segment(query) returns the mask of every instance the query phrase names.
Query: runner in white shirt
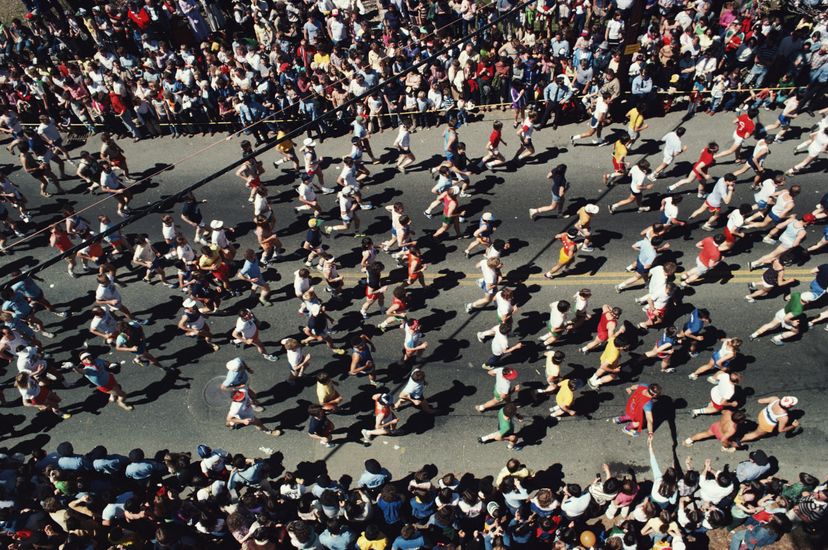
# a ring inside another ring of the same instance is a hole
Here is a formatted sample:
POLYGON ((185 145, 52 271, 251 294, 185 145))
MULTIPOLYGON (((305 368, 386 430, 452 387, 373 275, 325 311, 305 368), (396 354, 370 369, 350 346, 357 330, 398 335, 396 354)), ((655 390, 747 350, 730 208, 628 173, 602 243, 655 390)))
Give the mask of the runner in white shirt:
POLYGON ((673 196, 668 196, 661 200, 661 212, 660 223, 669 229, 670 226, 683 226, 687 223, 679 219, 679 210, 678 206, 683 200, 681 195, 677 195, 673 196))
POLYGON ((254 406, 251 400, 251 396, 246 388, 240 388, 233 392, 231 399, 231 404, 226 419, 226 427, 231 428, 252 425, 262 432, 275 437, 282 435, 282 431, 277 429, 267 429, 260 418, 255 417, 254 406))
POLYGON ((686 132, 685 127, 680 127, 673 131, 669 132, 662 137, 661 141, 664 142, 663 157, 661 164, 649 175, 650 181, 655 181, 667 167, 671 165, 675 157, 687 150, 687 146, 682 144, 681 138, 686 132))
POLYGON ((310 271, 304 267, 294 272, 293 286, 295 295, 297 299, 302 300, 302 295, 307 291, 311 288, 310 271))
POLYGON ((273 362, 277 361, 277 356, 272 354, 267 353, 260 339, 258 324, 252 312, 248 308, 243 308, 239 313, 234 329, 231 334, 232 338, 232 343, 238 348, 248 345, 254 346, 261 355, 267 360, 273 362))
POLYGON ((496 309, 498 324, 487 330, 483 331, 477 333, 477 339, 482 343, 488 337, 496 336, 498 327, 505 322, 511 322, 518 308, 514 304, 514 298, 512 289, 507 288, 496 292, 495 299, 496 309))
POLYGON ((51 149, 57 154, 56 161, 59 165, 59 169, 61 173, 61 177, 66 177, 63 173, 63 162, 60 158, 60 155, 73 166, 76 166, 69 154, 63 146, 63 139, 54 119, 46 115, 40 115, 39 119, 40 123, 37 127, 36 132, 51 149))
POLYGON ((310 182, 310 178, 305 174, 303 174, 301 183, 297 188, 297 194, 302 205, 294 208, 297 212, 305 210, 313 210, 315 215, 321 214, 322 210, 313 187, 310 182))
POLYGON ((710 391, 710 402, 705 407, 691 410, 694 418, 700 415, 708 415, 720 413, 724 408, 736 406, 738 401, 731 401, 736 392, 737 386, 741 379, 740 373, 730 373, 723 371, 719 371, 715 374, 708 377, 708 381, 716 385, 710 391))
POLYGON ((728 215, 726 225, 724 229, 725 241, 719 248, 722 253, 732 249, 736 241, 740 238, 744 237, 745 233, 741 230, 746 222, 746 217, 752 212, 750 204, 742 204, 737 208, 732 210, 728 215))
POLYGON ((285 338, 279 343, 284 347, 289 366, 291 370, 290 375, 289 382, 293 383, 297 379, 302 377, 305 369, 308 365, 310 361, 310 354, 305 352, 301 344, 295 338, 285 338))
POLYGON ((728 173, 717 181, 712 190, 706 198, 704 203, 695 211, 691 214, 690 219, 693 219, 701 215, 706 210, 710 211, 711 215, 705 224, 702 225, 702 229, 706 231, 714 231, 714 225, 718 220, 723 205, 730 203, 737 178, 733 173, 728 173))
POLYGON ((471 313, 475 309, 485 307, 493 301, 497 291, 497 287, 501 279, 501 269, 503 265, 499 258, 488 259, 480 260, 476 265, 481 271, 483 277, 477 280, 478 285, 484 293, 484 296, 472 303, 466 304, 465 309, 466 313, 471 313))
POLYGON ((609 206, 609 213, 615 214, 617 209, 631 203, 635 202, 638 207, 638 212, 646 212, 650 210, 650 206, 643 206, 642 199, 644 191, 651 189, 655 186, 651 183, 645 183, 646 176, 650 173, 650 166, 647 160, 643 159, 631 167, 629 172, 631 180, 630 187, 630 196, 609 206))
POLYGON ((530 111, 516 132, 520 141, 520 145, 513 158, 516 160, 522 160, 534 154, 535 150, 532 140, 532 135, 534 131, 537 118, 537 113, 530 111))
POLYGON ((93 317, 89 327, 90 333, 103 339, 108 344, 114 343, 116 335, 117 321, 107 308, 99 307, 92 308, 93 317))
MULTIPOLYGON (((808 146, 806 158, 787 171, 786 174, 791 175, 798 173, 807 166, 828 148, 828 127, 816 130, 817 131, 811 134, 811 140, 808 146)), ((797 148, 797 152, 800 147, 805 144, 801 144, 797 148)))
MULTIPOLYGON (((598 95, 590 123, 590 127, 586 132, 571 136, 570 141, 574 147, 576 141, 596 135, 597 138, 601 138, 602 131, 609 108, 608 100, 612 97, 609 92, 604 92, 598 95)), ((591 143, 598 146, 601 142, 600 139, 593 138, 591 143)))
POLYGON ((568 320, 568 313, 572 305, 567 300, 559 300, 550 304, 550 318, 547 325, 547 332, 537 338, 548 348, 549 348, 561 338, 562 338, 571 327, 571 323, 568 320))
POLYGON ((416 160, 414 155, 410 148, 410 132, 409 130, 410 122, 403 120, 399 127, 398 134, 393 144, 400 152, 395 164, 398 170, 404 174, 406 167, 411 165, 416 160))

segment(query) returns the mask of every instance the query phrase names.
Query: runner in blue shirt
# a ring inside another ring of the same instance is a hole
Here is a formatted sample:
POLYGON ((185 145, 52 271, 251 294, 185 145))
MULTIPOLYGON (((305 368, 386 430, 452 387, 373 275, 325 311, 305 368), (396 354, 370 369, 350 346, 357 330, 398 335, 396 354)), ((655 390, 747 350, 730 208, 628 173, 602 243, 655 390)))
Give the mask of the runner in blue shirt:
POLYGON ((259 292, 259 301, 262 305, 268 307, 273 305, 268 299, 269 294, 271 290, 264 277, 257 257, 255 251, 251 249, 247 249, 244 254, 245 260, 244 264, 237 274, 239 278, 251 284, 251 292, 259 292))
POLYGON ((110 364, 102 359, 96 358, 90 353, 85 352, 80 355, 81 366, 73 369, 83 376, 96 387, 98 391, 109 395, 109 402, 115 402, 123 409, 130 411, 135 407, 126 403, 126 395, 114 376, 109 371, 110 364))
POLYGON ((677 344, 683 344, 685 339, 690 341, 690 346, 689 353, 690 357, 695 357, 699 355, 698 348, 704 341, 704 336, 702 333, 705 325, 710 324, 711 320, 709 311, 705 309, 694 308, 688 320, 683 326, 682 330, 677 336, 677 344))

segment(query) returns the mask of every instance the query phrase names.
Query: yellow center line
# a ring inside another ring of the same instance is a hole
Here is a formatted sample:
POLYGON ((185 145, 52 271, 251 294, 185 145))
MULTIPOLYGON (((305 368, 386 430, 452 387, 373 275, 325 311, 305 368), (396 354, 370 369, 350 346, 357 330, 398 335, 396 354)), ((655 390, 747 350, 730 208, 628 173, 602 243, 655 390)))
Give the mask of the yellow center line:
MULTIPOLYGON (((626 276, 611 278, 597 278, 592 276, 576 275, 570 275, 549 280, 544 278, 530 278, 522 283, 543 286, 613 286, 620 283, 628 278, 630 274, 625 274, 626 276)), ((735 276, 723 284, 742 284, 758 281, 758 276, 746 277, 748 276, 735 276)), ((454 282, 456 286, 478 287, 477 278, 467 278, 454 282)), ((426 277, 426 284, 434 282, 447 275, 426 277)), ((350 277, 345 276, 346 280, 356 281, 361 277, 355 276, 350 277)), ((644 288, 643 282, 637 284, 638 288, 644 288)), ((721 285, 722 281, 707 284, 717 285, 721 285)), ((507 279, 504 286, 511 286, 507 279)), ((636 287, 632 287, 628 290, 634 290, 636 287)), ((417 284, 413 288, 418 288, 417 284)))

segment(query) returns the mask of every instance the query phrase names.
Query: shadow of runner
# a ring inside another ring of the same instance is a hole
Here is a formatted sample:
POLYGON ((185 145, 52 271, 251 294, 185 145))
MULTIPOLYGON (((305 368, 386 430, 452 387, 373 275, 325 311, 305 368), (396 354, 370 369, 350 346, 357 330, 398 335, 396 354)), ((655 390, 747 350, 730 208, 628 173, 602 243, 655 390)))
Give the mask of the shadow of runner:
POLYGON ((129 403, 135 406, 147 404, 154 402, 161 396, 173 390, 189 389, 192 378, 184 377, 180 376, 180 372, 176 367, 165 371, 163 378, 155 382, 150 383, 143 390, 128 392, 127 397, 129 403), (141 399, 135 400, 132 399, 141 395, 145 396, 141 399))

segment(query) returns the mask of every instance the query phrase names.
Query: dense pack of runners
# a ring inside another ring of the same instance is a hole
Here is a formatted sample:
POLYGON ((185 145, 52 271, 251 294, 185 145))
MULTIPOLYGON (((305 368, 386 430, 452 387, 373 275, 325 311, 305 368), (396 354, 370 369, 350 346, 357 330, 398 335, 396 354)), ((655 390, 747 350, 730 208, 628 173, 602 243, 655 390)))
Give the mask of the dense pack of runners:
POLYGON ((136 272, 162 303, 178 296, 183 305, 171 322, 177 335, 193 338, 203 355, 236 346, 219 389, 227 398, 226 429, 250 428, 278 438, 285 428, 263 421, 254 370, 270 361, 285 364, 290 385, 312 378, 317 400, 307 408, 308 439, 331 450, 350 441, 333 434, 339 415, 370 413, 358 443, 399 435, 406 409, 442 414, 427 394, 429 335, 412 305, 431 282, 430 252, 457 238, 468 268, 480 273, 478 297, 463 308, 492 322, 475 337, 492 352, 482 364, 493 383, 473 410, 496 413, 495 431, 467 436, 514 452, 523 448, 519 392, 529 372, 508 358, 523 347, 539 348, 545 367, 535 400, 548 399, 550 423, 578 415, 577 395, 607 385, 624 386, 628 401, 610 417, 623 437, 646 439, 650 469, 646 475, 605 465, 595 479, 565 483, 513 458, 494 478, 424 468, 398 481, 374 459, 354 482, 315 472, 285 472, 276 456, 260 459, 209 448, 111 453, 102 445, 80 454, 66 441, 50 452, 0 454, 0 538, 9 548, 360 548, 697 548, 716 540, 737 550, 767 546, 795 528, 815 537, 824 531, 828 494, 825 481, 803 471, 797 480, 779 480, 760 439, 797 436, 804 411, 798 397, 762 387, 762 397, 743 400, 742 348, 759 339, 794 348, 802 338, 828 340, 828 264, 819 260, 828 247, 828 194, 806 199, 797 175, 813 171, 828 147, 828 16, 818 1, 802 2, 787 12, 767 12, 753 2, 712 3, 671 0, 634 4, 631 0, 493 1, 404 0, 228 1, 89 1, 25 0, 27 17, 0 25, 0 127, 11 162, 0 168, 0 262, 6 264, 38 246, 60 255, 67 274, 3 268, 0 339, 5 407, 26 406, 65 422, 77 421, 59 397, 63 388, 86 383, 128 414, 137 408, 117 379, 120 358, 175 373, 149 345, 159 319, 134 314, 147 304, 124 303, 119 276, 136 272), (517 331, 518 298, 506 275, 509 249, 495 205, 473 219, 465 210, 483 173, 512 173, 536 155, 534 135, 565 130, 571 147, 593 147, 606 168, 602 185, 629 188, 621 200, 607 205, 569 192, 577 172, 562 154, 548 170, 551 199, 538 201, 520 224, 567 220, 540 272, 555 293, 541 334, 517 331), (152 215, 157 233, 130 235, 116 224, 144 216, 132 202, 155 173, 130 164, 128 140, 162 140, 197 134, 220 134, 220 147, 238 147, 240 198, 252 211, 252 234, 236 237, 236 229, 194 192, 184 194, 172 214, 152 215), (674 384, 710 384, 709 403, 690 403, 692 417, 712 416, 705 430, 679 434, 679 444, 749 452, 730 469, 689 463, 660 467, 655 455, 658 402, 667 395, 658 379, 674 384), (592 290, 553 286, 592 252, 596 223, 644 213, 616 303, 591 305, 592 290), (676 314, 679 297, 710 280, 726 259, 737 256, 754 275, 744 301, 775 300, 774 318, 709 342, 718 309, 698 291, 687 316, 676 314), (721 120, 722 129, 698 152, 685 146, 686 124, 659 136, 656 160, 631 160, 651 118, 686 108, 685 120, 704 112, 721 120), (429 204, 373 203, 367 193, 376 164, 421 174, 433 193, 429 204), (47 284, 57 274, 86 281, 95 303, 71 330, 82 335, 79 349, 62 349, 50 325, 82 315, 50 300, 47 284), (325 370, 310 370, 322 354, 340 360, 347 375, 374 387, 370 410, 353 410, 347 385, 325 370), (259 317, 275 312, 303 317, 300 332, 263 336, 259 317), (696 242, 697 253, 679 265, 662 257, 680 232, 696 242), (436 163, 413 148, 415 131, 440 140, 443 156, 436 163), (658 369, 634 383, 626 366, 640 338, 645 342, 639 362, 658 369), (290 174, 295 192, 275 200, 266 173, 290 174), (391 355, 407 375, 396 392, 380 382, 391 355), (289 251, 279 238, 285 226, 298 223, 304 238, 299 251, 289 251), (794 166, 780 166, 768 155, 782 146, 804 156, 794 166), (392 222, 379 234, 360 215, 367 210, 385 212, 392 222), (394 133, 393 155, 372 148, 371 137, 386 130, 394 133), (274 271, 291 283, 288 302, 274 303, 274 271), (765 255, 747 258, 738 241, 760 235, 765 255), (294 220, 277 220, 271 206, 280 201, 293 205, 294 220), (567 364, 580 353, 590 376, 575 377, 567 364), (784 272, 796 264, 809 268, 812 279, 800 282, 784 272), (78 212, 60 199, 70 194, 89 194, 78 212), (337 320, 345 306, 357 308, 360 322, 337 320), (346 156, 326 141, 343 135, 349 146, 346 156), (681 154, 692 162, 689 174, 673 170, 681 154), (338 262, 358 242, 356 266, 338 262), (640 16, 640 36, 630 36, 627 27, 640 16), (272 151, 255 156, 254 147, 275 143, 272 151), (805 130, 794 145, 792 127, 805 130), (587 343, 568 345, 575 334, 587 343))

